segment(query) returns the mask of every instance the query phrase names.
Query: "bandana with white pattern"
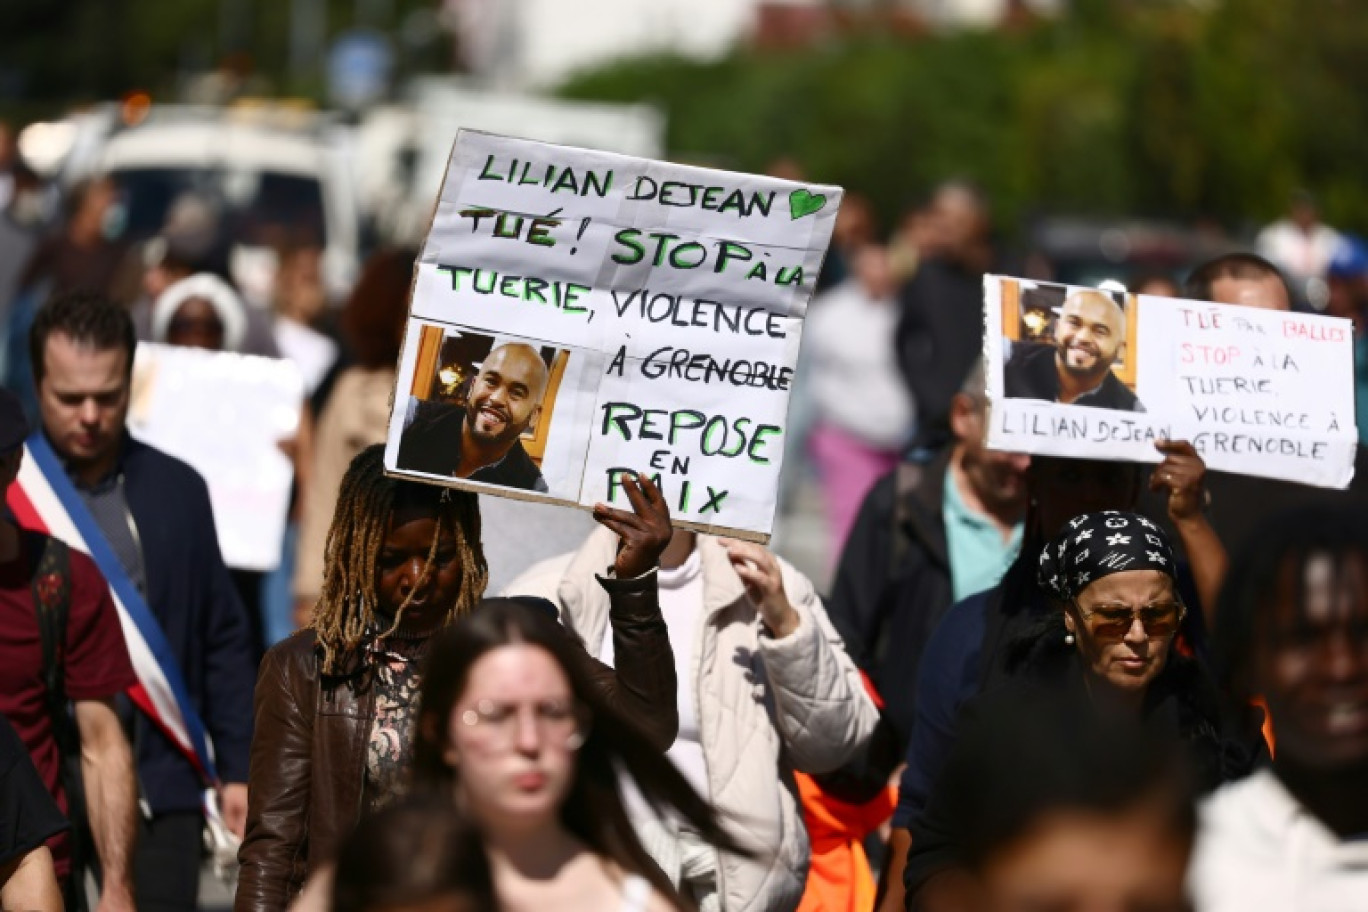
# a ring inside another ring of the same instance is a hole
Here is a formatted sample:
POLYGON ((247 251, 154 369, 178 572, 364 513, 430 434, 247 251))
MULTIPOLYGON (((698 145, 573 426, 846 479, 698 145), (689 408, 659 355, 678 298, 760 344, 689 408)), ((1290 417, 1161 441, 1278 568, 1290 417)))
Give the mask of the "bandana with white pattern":
POLYGON ((1042 550, 1039 559, 1038 584, 1062 602, 1072 602, 1091 583, 1113 573, 1132 570, 1157 570, 1171 577, 1176 573, 1172 548, 1167 535, 1153 522, 1140 514, 1115 511, 1104 511, 1077 516, 1066 523, 1056 538, 1042 550))

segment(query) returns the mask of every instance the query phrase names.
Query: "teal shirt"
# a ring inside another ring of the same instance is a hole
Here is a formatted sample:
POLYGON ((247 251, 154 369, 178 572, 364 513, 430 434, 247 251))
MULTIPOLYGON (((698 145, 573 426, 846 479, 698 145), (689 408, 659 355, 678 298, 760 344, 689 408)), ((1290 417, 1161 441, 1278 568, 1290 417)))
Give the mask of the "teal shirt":
POLYGON ((1016 524, 1010 537, 1004 540, 997 526, 992 520, 973 511, 965 504, 956 484, 952 469, 947 469, 943 489, 943 508, 953 593, 956 602, 997 585, 1006 569, 1014 559, 1020 547, 1023 528, 1022 523, 1016 524))

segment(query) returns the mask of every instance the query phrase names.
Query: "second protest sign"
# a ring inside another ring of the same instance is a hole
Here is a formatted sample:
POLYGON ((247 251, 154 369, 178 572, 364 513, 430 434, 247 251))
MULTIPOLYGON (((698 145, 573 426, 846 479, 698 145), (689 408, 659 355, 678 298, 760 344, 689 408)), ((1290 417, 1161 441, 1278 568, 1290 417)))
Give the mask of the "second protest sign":
POLYGON ((1210 469, 1336 488, 1346 488, 1352 479, 1358 435, 1355 425, 1352 324, 1341 318, 1166 298, 987 275, 984 282, 985 350, 991 403, 989 443, 995 449, 1068 457, 1158 462, 1157 439, 1189 440, 1210 469))

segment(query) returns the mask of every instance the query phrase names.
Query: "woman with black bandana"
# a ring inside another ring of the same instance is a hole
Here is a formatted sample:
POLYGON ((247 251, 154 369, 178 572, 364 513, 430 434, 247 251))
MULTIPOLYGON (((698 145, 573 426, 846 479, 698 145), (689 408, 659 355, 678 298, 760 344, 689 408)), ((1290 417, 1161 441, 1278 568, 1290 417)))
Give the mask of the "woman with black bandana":
MULTIPOLYGON (((1207 671, 1174 646, 1187 608, 1176 587, 1174 553, 1167 536, 1153 521, 1134 513, 1105 511, 1081 515, 1069 521, 1038 555, 1038 583, 1057 608, 1009 647, 1009 681, 965 706, 966 715, 1001 710, 1003 703, 1029 713, 1031 704, 1064 702, 1079 714, 1132 714, 1157 736, 1172 738, 1184 745, 1197 786, 1204 791, 1250 772, 1262 743, 1256 730, 1232 732, 1207 671)), ((926 807, 912 827, 912 846, 906 873, 910 909, 958 908, 965 874, 960 865, 962 791, 940 783, 932 792, 926 807)))

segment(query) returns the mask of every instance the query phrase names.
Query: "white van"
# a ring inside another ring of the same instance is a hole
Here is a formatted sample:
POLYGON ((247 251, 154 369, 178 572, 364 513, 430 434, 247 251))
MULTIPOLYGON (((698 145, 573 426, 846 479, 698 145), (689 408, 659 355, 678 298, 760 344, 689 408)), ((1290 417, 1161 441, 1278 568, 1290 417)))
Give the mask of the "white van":
POLYGON ((162 228, 169 206, 182 195, 192 193, 217 209, 225 240, 238 252, 268 251, 274 244, 291 241, 319 245, 324 251, 324 276, 331 298, 345 296, 356 278, 359 258, 359 224, 354 190, 348 177, 351 129, 319 116, 296 111, 295 125, 281 125, 280 120, 222 109, 154 108, 145 121, 112 134, 100 154, 95 172, 108 174, 120 188, 127 210, 126 236, 135 240, 153 236, 162 228))

